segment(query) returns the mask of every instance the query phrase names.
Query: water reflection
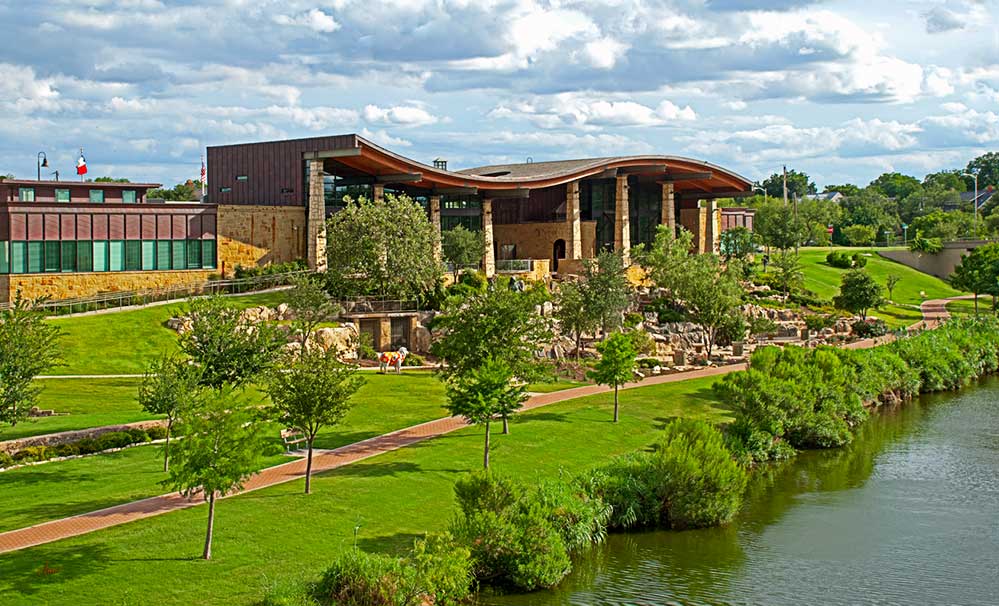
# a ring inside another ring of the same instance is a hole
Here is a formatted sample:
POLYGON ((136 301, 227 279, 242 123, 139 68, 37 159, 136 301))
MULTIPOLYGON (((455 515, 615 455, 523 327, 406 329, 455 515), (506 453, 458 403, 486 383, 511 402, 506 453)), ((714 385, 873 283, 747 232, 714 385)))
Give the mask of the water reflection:
POLYGON ((859 430, 856 440, 845 449, 802 454, 796 460, 755 472, 742 513, 726 528, 681 532, 659 532, 611 535, 607 543, 579 559, 572 575, 556 590, 531 594, 483 597, 483 603, 496 605, 641 604, 926 604, 999 605, 999 380, 993 379, 958 394, 936 395, 874 417, 859 430))

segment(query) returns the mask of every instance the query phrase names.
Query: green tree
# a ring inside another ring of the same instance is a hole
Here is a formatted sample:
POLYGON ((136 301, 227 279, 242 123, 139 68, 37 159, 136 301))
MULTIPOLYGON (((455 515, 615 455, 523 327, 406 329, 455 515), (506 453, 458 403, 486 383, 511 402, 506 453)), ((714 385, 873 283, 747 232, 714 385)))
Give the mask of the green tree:
POLYGON ((790 251, 782 251, 773 257, 771 264, 773 268, 775 280, 778 286, 785 295, 789 295, 802 287, 804 280, 804 275, 803 268, 798 255, 790 251))
POLYGON ((720 250, 726 260, 734 259, 745 262, 755 249, 752 232, 746 228, 740 226, 723 231, 720 237, 720 250))
POLYGON ((28 416, 30 409, 35 406, 40 389, 34 381, 35 377, 54 367, 59 362, 58 343, 60 332, 59 328, 46 320, 36 307, 38 301, 27 301, 17 291, 14 301, 8 309, 0 311, 0 423, 14 426, 28 416))
POLYGON ((414 298, 432 289, 443 272, 443 267, 435 254, 440 236, 429 220, 422 206, 406 195, 385 194, 383 201, 371 201, 361 198, 356 201, 345 198, 346 207, 332 216, 327 225, 328 283, 336 296, 376 295, 391 298, 414 298))
POLYGON ((330 319, 340 312, 340 306, 330 298, 317 277, 306 275, 302 275, 292 278, 293 288, 287 292, 288 305, 294 316, 292 325, 302 333, 302 343, 303 349, 308 347, 308 341, 319 324, 330 319))
POLYGON ((853 313, 859 313, 865 321, 869 309, 878 307, 884 303, 884 299, 882 295, 882 288, 867 272, 858 269, 846 272, 841 279, 840 294, 833 298, 833 302, 836 307, 853 313))
POLYGON ((954 240, 964 234, 969 234, 973 227, 973 216, 969 213, 958 211, 951 211, 935 210, 927 214, 914 218, 909 228, 923 233, 925 237, 934 238, 939 238, 944 241, 954 240))
POLYGON ((599 384, 614 388, 614 422, 619 422, 619 387, 633 378, 637 355, 632 339, 625 334, 620 332, 612 334, 596 346, 600 357, 592 370, 587 372, 587 377, 599 384))
POLYGON ((856 195, 845 198, 841 203, 843 211, 842 225, 864 225, 874 228, 877 233, 888 229, 894 230, 898 226, 897 203, 889 199, 877 189, 870 188, 862 191, 856 195))
POLYGON ((636 259, 646 272, 649 277, 659 288, 663 290, 667 299, 674 303, 679 303, 678 287, 685 278, 687 273, 686 268, 692 261, 693 256, 691 254, 693 238, 692 233, 681 227, 678 235, 670 227, 659 225, 655 237, 651 245, 643 249, 636 255, 636 259))
POLYGON ((869 184, 869 187, 877 190, 887 197, 895 199, 902 199, 921 189, 922 186, 919 180, 914 177, 896 172, 882 174, 869 184))
POLYGON ((621 324, 624 313, 630 305, 632 287, 627 277, 621 252, 602 251, 593 259, 583 260, 583 280, 582 290, 588 311, 596 319, 604 334, 621 324))
POLYGON ((342 363, 332 349, 325 352, 317 348, 311 351, 305 350, 298 356, 288 356, 267 375, 266 390, 271 399, 273 416, 279 422, 302 431, 306 440, 308 450, 305 483, 305 494, 311 493, 311 477, 314 440, 321 429, 339 424, 353 406, 352 397, 364 383, 364 379, 359 375, 356 367, 342 363))
POLYGON ((962 204, 959 191, 945 189, 939 186, 934 185, 921 188, 898 202, 899 218, 904 222, 913 223, 921 217, 930 213, 939 212, 945 209, 952 209, 959 208, 962 204))
POLYGON ((256 470, 259 455, 264 443, 261 436, 259 419, 255 411, 242 405, 231 388, 203 392, 197 403, 182 416, 178 427, 184 438, 177 443, 170 472, 168 484, 189 498, 199 493, 208 501, 209 507, 207 528, 203 556, 206 560, 211 558, 216 499, 242 487, 245 480, 256 470))
POLYGON ((169 472, 170 442, 174 426, 180 416, 194 405, 199 397, 201 376, 200 368, 189 361, 176 356, 164 356, 149 366, 139 387, 138 400, 141 407, 151 414, 166 416, 166 441, 164 451, 164 472, 169 472))
POLYGON ((874 245, 877 233, 874 227, 867 225, 851 225, 840 229, 843 236, 851 246, 869 246, 874 245))
POLYGON ((901 280, 901 276, 894 274, 888 274, 886 277, 886 283, 885 288, 888 293, 888 298, 889 302, 893 301, 893 292, 901 280))
POLYGON ((999 295, 999 244, 991 243, 976 248, 970 253, 961 257, 961 261, 956 267, 950 278, 952 287, 975 294, 974 303, 976 316, 978 313, 978 295, 983 294, 988 294, 992 296, 994 310, 997 295, 999 295))
POLYGON ((188 180, 184 183, 178 184, 172 189, 157 189, 149 190, 146 195, 147 198, 161 198, 167 201, 197 201, 201 199, 201 184, 192 180, 188 180))
POLYGON ((599 325, 598 319, 590 313, 583 290, 577 283, 569 282, 564 282, 560 285, 555 298, 555 317, 559 323, 560 329, 563 334, 570 334, 574 336, 576 361, 579 361, 581 346, 582 334, 594 331, 599 325))
POLYGON ((967 191, 967 187, 961 174, 965 171, 958 169, 954 170, 946 170, 928 174, 924 177, 923 184, 924 188, 939 188, 959 192, 963 192, 967 191))
POLYGON ((539 346, 552 340, 552 332, 549 320, 537 312, 535 308, 545 301, 547 294, 542 288, 531 288, 524 292, 514 292, 504 288, 494 288, 482 293, 475 293, 460 301, 450 301, 440 315, 435 318, 434 328, 441 336, 431 345, 431 353, 447 362, 439 371, 446 377, 465 374, 481 365, 483 359, 492 358, 505 364, 519 378, 526 381, 542 380, 549 375, 549 366, 535 356, 539 346))
MULTIPOLYGON (((967 166, 964 172, 972 173, 978 175, 978 181, 979 191, 983 190, 988 186, 999 187, 999 152, 988 152, 970 161, 967 166)), ((974 180, 965 176, 966 191, 973 189, 974 185, 974 180)))
POLYGON ((718 258, 713 255, 693 255, 686 269, 686 274, 678 286, 678 294, 686 310, 690 321, 703 327, 708 334, 708 357, 712 354, 720 332, 730 325, 734 316, 738 316, 743 293, 739 280, 741 269, 738 262, 731 262, 723 267, 718 258))
POLYGON ((129 179, 125 178, 115 178, 108 176, 104 176, 93 179, 93 183, 130 183, 129 179))
POLYGON ((804 238, 805 230, 799 215, 796 219, 792 204, 785 205, 779 201, 772 201, 758 207, 754 221, 754 230, 760 237, 764 245, 781 250, 793 248, 799 244, 804 238))
MULTIPOLYGON (((787 180, 788 198, 789 202, 796 194, 800 200, 807 195, 816 193, 817 189, 815 184, 806 173, 790 169, 787 173, 787 180)), ((773 173, 770 177, 765 180, 761 185, 770 197, 783 200, 783 173, 773 173)))
POLYGON ((861 188, 854 184, 846 183, 847 184, 835 185, 828 185, 823 189, 823 193, 837 192, 846 197, 857 195, 861 190, 861 188))
POLYGON ((497 417, 507 418, 522 406, 527 397, 523 384, 514 380, 512 369, 504 361, 487 357, 482 360, 478 366, 466 369, 453 375, 446 383, 446 390, 448 401, 447 408, 452 415, 461 416, 469 423, 475 425, 485 425, 485 436, 483 464, 485 469, 489 469, 490 457, 490 422, 497 417))
POLYGON ((913 253, 938 254, 943 251, 943 244, 940 238, 926 238, 920 230, 916 230, 915 235, 910 242, 909 248, 913 253))
POLYGON ((234 386, 241 386, 272 366, 287 340, 275 325, 264 322, 253 324, 245 317, 240 309, 228 303, 222 296, 193 299, 189 304, 187 314, 191 321, 191 329, 180 336, 180 348, 200 367, 202 384, 217 389, 228 383, 234 386))
POLYGON ((462 224, 442 232, 442 253, 444 258, 453 268, 456 282, 461 268, 479 264, 484 254, 484 242, 482 232, 477 230, 467 230, 462 224))

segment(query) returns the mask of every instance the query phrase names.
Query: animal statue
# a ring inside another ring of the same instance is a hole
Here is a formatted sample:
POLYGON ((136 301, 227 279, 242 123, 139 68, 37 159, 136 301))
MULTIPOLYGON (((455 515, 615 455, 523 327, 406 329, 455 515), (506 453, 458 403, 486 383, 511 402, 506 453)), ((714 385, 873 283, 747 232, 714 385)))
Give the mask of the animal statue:
POLYGON ((379 373, 385 373, 390 367, 394 368, 395 372, 400 373, 404 361, 409 352, 405 347, 401 347, 398 351, 382 352, 379 355, 379 373))

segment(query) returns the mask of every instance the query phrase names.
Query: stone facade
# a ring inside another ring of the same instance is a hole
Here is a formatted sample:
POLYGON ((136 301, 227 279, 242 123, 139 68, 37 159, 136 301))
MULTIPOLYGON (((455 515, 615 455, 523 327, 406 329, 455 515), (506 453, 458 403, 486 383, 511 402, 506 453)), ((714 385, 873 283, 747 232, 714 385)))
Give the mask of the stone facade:
POLYGON ((628 179, 626 175, 616 176, 616 182, 615 201, 616 205, 614 239, 614 250, 621 251, 626 265, 630 263, 630 250, 631 246, 630 237, 630 211, 628 193, 628 179))
POLYGON ((53 300, 59 300, 89 297, 103 293, 155 289, 175 286, 198 285, 206 282, 211 274, 217 273, 216 270, 180 270, 176 271, 146 271, 25 274, 0 275, 0 301, 8 302, 14 298, 19 290, 23 297, 30 299, 47 296, 53 300))
MULTIPOLYGON (((219 269, 230 276, 237 265, 247 267, 292 261, 306 256, 306 208, 296 206, 275 206, 219 205, 218 210, 218 247, 219 269)), ((325 259, 325 249, 321 258, 325 259)))
POLYGON ((566 222, 528 223, 493 225, 494 238, 498 246, 508 245, 512 244, 516 246, 517 257, 523 259, 552 259, 554 244, 559 238, 566 242, 567 259, 578 258, 591 258, 595 255, 596 221, 579 222, 580 244, 580 257, 569 256, 569 243, 573 235, 573 226, 566 222))
POLYGON ((323 163, 319 160, 311 160, 309 164, 309 184, 306 235, 306 260, 310 269, 324 271, 327 267, 327 258, 325 218, 325 196, 323 182, 323 163))
POLYGON ((494 239, 494 229, 492 217, 492 199, 483 199, 481 202, 482 226, 484 245, 484 257, 483 266, 484 272, 487 277, 492 277, 496 274, 494 239))
POLYGON ((571 259, 580 259, 585 257, 582 238, 582 231, 579 192, 579 181, 574 181, 566 185, 566 220, 569 225, 569 236, 566 240, 567 245, 566 250, 566 258, 571 259))
POLYGON ((694 248, 695 252, 700 253, 708 252, 706 235, 708 218, 707 209, 703 208, 688 208, 680 210, 680 222, 682 227, 691 232, 694 236, 694 248))
POLYGON ((662 183, 661 214, 660 224, 669 226, 675 233, 676 223, 675 208, 674 183, 662 183))

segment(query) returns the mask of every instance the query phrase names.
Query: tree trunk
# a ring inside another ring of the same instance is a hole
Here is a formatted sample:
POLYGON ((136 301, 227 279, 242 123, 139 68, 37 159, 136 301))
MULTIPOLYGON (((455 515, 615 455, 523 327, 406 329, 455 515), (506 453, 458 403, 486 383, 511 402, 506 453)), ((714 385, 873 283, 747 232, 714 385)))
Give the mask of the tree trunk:
POLYGON ((216 496, 214 490, 209 496, 209 513, 205 544, 204 548, 203 559, 207 560, 211 560, 211 552, 213 533, 215 506, 215 502, 216 496))
POLYGON ((169 470, 169 454, 170 444, 171 430, 172 422, 168 422, 167 429, 165 446, 164 457, 164 473, 167 473, 169 470))
POLYGON ((978 294, 974 292, 974 312, 977 317, 979 313, 978 302, 978 294))
POLYGON ((616 424, 619 420, 619 408, 618 389, 618 385, 619 384, 615 383, 614 388, 614 421, 616 424))
POLYGON ((488 470, 489 466, 490 434, 490 422, 486 420, 485 427, 485 433, 484 456, 484 469, 488 470))
POLYGON ((576 337, 576 345, 575 358, 577 363, 579 363, 581 356, 581 332, 577 330, 576 337))
POLYGON ((305 494, 311 494, 311 476, 313 452, 313 438, 308 439, 307 463, 305 481, 305 494))
POLYGON ((503 432, 501 432, 505 435, 508 435, 510 433, 509 428, 508 417, 504 415, 502 418, 503 422, 503 432))

